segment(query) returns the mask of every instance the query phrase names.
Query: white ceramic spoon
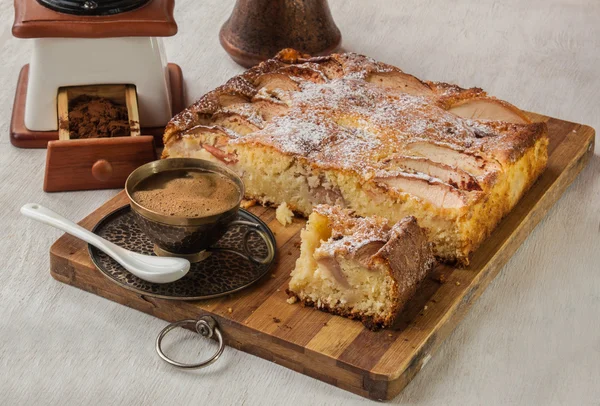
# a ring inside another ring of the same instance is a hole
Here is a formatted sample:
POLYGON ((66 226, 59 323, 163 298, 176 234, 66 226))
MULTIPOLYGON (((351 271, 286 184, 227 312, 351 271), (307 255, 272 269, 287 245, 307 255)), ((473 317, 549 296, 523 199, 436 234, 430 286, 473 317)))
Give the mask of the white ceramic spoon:
POLYGON ((72 222, 49 209, 34 203, 28 203, 21 207, 21 214, 43 223, 60 229, 92 245, 105 253, 115 260, 131 273, 144 280, 155 283, 168 283, 176 281, 186 275, 190 268, 190 262, 184 258, 148 256, 130 251, 118 246, 72 222))

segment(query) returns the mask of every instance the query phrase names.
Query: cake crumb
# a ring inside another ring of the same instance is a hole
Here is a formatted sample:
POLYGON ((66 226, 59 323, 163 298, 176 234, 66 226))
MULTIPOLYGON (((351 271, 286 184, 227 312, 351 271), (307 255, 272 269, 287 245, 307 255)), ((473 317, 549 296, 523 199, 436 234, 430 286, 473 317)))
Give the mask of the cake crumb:
POLYGON ((241 207, 245 209, 251 208, 257 204, 257 201, 254 199, 243 199, 240 204, 241 207))
POLYGON ((271 274, 270 276, 271 278, 275 278, 276 276, 276 274, 271 274))
POLYGON ((393 337, 393 334, 392 333, 388 333, 388 337, 393 337))
POLYGON ((293 297, 289 297, 286 301, 290 304, 293 304, 297 302, 297 298, 295 296, 291 296, 293 297))
POLYGON ((278 318, 276 317, 273 317, 273 322, 275 323, 279 323, 282 321, 278 318))
POLYGON ((458 281, 455 282, 456 286, 460 286, 462 284, 458 281))
POLYGON ((428 307, 426 304, 424 307, 424 310, 427 310, 428 308, 428 307))
POLYGON ((294 216, 293 212, 290 210, 286 202, 284 202, 280 204, 276 210, 276 218, 284 227, 292 223, 292 220, 294 216))
POLYGON ((233 311, 234 310, 230 307, 227 309, 228 313, 232 313, 233 311))

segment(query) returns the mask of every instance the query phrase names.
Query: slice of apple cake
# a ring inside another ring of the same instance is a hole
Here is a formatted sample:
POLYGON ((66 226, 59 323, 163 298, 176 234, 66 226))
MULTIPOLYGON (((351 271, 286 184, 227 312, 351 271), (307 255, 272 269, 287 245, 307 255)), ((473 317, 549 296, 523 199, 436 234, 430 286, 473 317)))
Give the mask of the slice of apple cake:
POLYGON ((435 255, 444 260, 468 264, 469 256, 513 207, 546 167, 548 138, 545 123, 533 123, 516 107, 486 95, 480 88, 465 89, 444 83, 422 81, 394 67, 354 53, 311 58, 291 50, 284 50, 275 57, 231 79, 173 118, 165 130, 163 157, 197 157, 221 162, 237 172, 244 181, 247 197, 263 204, 279 205, 285 202, 292 211, 308 216, 316 204, 328 203, 350 208, 362 216, 378 215, 395 222, 413 215, 435 244, 435 255))
POLYGON ((327 205, 317 205, 301 233, 301 251, 289 284, 288 294, 307 305, 339 315, 360 320, 369 328, 390 327, 432 267, 434 259, 431 243, 427 241, 425 231, 419 227, 414 217, 407 217, 394 224, 382 217, 359 217, 349 210, 327 205))

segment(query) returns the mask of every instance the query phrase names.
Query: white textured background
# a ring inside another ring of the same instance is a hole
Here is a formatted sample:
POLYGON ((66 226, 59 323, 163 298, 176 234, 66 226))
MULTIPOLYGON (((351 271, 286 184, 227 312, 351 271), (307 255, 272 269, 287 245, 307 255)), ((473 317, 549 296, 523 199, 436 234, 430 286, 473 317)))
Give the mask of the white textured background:
MULTIPOLYGON (((11 38, 12 0, 0 0, 0 287, 0 404, 320 404, 343 405, 365 403, 370 401, 228 347, 219 363, 203 371, 185 372, 171 368, 158 359, 153 348, 155 335, 166 323, 146 315, 57 282, 49 276, 48 248, 62 233, 20 217, 17 210, 24 202, 37 201, 79 220, 117 192, 109 191, 45 194, 42 190, 45 150, 21 150, 9 144, 9 122, 18 71, 28 61, 29 43, 11 38)), ((593 160, 519 250, 434 357, 393 403, 462 405, 535 404, 599 405, 600 395, 600 148, 593 160)), ((478 86, 525 109, 600 128, 600 2, 579 0, 446 1, 406 0, 388 1, 330 0, 332 12, 344 36, 343 47, 394 64, 425 79, 455 82, 463 86, 478 86)), ((233 0, 177 0, 176 11, 180 34, 166 40, 168 58, 183 68, 189 102, 241 71, 218 45, 218 30, 232 9, 233 0)), ((174 354, 191 359, 215 348, 185 333, 174 354)))

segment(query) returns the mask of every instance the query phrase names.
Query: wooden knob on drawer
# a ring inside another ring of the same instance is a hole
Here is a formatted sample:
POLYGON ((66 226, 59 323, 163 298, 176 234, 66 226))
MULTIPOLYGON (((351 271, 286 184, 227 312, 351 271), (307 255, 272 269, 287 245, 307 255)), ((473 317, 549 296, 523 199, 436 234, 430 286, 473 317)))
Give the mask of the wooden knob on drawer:
POLYGON ((92 170, 92 174, 94 178, 101 182, 105 182, 109 180, 112 176, 113 170, 112 165, 107 160, 101 159, 93 163, 92 170))

